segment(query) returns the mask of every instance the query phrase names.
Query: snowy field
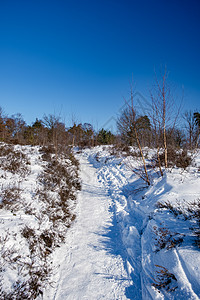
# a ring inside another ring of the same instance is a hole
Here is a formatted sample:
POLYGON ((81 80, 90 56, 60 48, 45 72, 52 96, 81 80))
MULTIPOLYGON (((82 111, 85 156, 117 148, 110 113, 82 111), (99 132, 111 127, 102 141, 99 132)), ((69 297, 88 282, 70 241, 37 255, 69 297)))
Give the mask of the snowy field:
MULTIPOLYGON (((70 200, 68 204, 68 210, 73 212, 76 218, 72 216, 66 220, 68 229, 61 222, 59 229, 62 234, 66 233, 62 243, 57 237, 57 246, 49 247, 45 246, 48 240, 44 233, 51 229, 52 221, 45 217, 45 212, 40 223, 37 218, 42 209, 40 199, 35 197, 38 184, 43 191, 42 181, 37 178, 45 169, 45 164, 37 147, 28 147, 24 150, 27 156, 27 168, 23 169, 23 176, 1 169, 1 176, 2 196, 6 186, 19 186, 21 208, 5 207, 6 201, 2 198, 5 203, 0 212, 0 218, 2 265, 1 273, 3 289, 7 291, 19 280, 23 281, 25 275, 28 279, 27 268, 23 266, 31 262, 39 266, 50 263, 51 272, 41 284, 41 292, 37 299, 52 300, 86 300, 106 299, 110 300, 125 299, 200 299, 199 205, 200 199, 200 153, 195 156, 191 166, 185 170, 175 167, 167 170, 163 177, 159 176, 156 169, 149 169, 151 184, 150 188, 132 171, 139 166, 140 162, 137 157, 113 156, 108 147, 99 146, 92 149, 86 149, 75 154, 80 163, 80 174, 82 190, 78 192, 77 200, 70 200), (37 241, 42 244, 45 251, 52 250, 43 260, 36 263, 37 257, 33 260, 27 242, 21 237, 25 225, 35 229, 35 236, 40 237, 37 241), (11 262, 4 258, 9 249, 14 249, 10 256, 11 262), (24 207, 31 208, 34 213, 24 213, 24 207)), ((146 150, 147 164, 150 160, 154 151, 146 150)), ((56 202, 56 189, 50 193, 56 202)), ((74 168, 68 160, 68 166, 73 174, 74 168)), ((54 227, 53 234, 58 234, 54 227)), ((21 299, 12 297, 8 299, 21 299)))

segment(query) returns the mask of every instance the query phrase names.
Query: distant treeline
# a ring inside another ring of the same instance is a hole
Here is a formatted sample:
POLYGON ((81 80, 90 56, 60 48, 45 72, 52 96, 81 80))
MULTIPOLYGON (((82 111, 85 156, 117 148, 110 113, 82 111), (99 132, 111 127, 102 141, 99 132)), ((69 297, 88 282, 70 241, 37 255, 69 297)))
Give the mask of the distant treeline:
MULTIPOLYGON (((98 145, 103 145, 114 144, 130 146, 137 146, 137 141, 136 134, 139 139, 141 146, 156 147, 158 143, 162 145, 163 138, 162 121, 158 125, 158 118, 155 120, 146 115, 138 115, 135 110, 128 106, 127 106, 118 118, 117 122, 118 134, 114 134, 103 128, 96 132, 90 123, 78 124, 74 123, 71 127, 66 127, 65 123, 61 121, 60 117, 52 114, 46 115, 41 119, 36 119, 31 125, 27 125, 20 113, 10 116, 4 115, 1 108, 0 111, 0 141, 15 144, 46 145, 52 144, 56 147, 69 145, 83 147, 90 147, 98 145)), ((199 146, 200 118, 200 113, 189 111, 184 113, 183 117, 185 125, 180 128, 173 126, 166 126, 166 137, 168 145, 178 148, 186 147, 188 149, 193 149, 199 146)))
POLYGON ((115 139, 115 135, 109 131, 102 129, 97 132, 94 130, 92 125, 88 123, 80 124, 82 123, 76 124, 74 123, 72 127, 67 128, 64 122, 62 122, 60 117, 52 114, 46 115, 41 119, 37 119, 31 125, 27 125, 20 113, 18 113, 9 117, 9 116, 3 114, 2 109, 0 109, 0 141, 8 143, 17 144, 22 144, 40 145, 44 146, 47 145, 52 144, 56 147, 59 145, 65 146, 66 145, 78 146, 82 147, 89 146, 94 146, 100 144, 110 144, 114 143, 115 139))

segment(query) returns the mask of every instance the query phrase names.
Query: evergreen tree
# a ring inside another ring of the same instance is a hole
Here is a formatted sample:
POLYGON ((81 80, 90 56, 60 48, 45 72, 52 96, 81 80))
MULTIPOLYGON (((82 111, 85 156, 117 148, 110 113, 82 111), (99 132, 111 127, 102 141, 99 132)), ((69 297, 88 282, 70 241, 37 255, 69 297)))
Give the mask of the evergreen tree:
POLYGON ((108 145, 113 143, 114 141, 114 136, 111 132, 106 130, 102 128, 99 132, 97 138, 97 140, 99 144, 108 145))

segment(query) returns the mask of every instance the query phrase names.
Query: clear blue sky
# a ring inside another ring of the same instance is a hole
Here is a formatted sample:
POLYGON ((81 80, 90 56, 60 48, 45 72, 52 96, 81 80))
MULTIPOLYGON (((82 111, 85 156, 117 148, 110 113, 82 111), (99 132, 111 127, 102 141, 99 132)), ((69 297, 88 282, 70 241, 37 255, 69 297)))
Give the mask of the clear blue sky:
POLYGON ((0 0, 0 105, 8 115, 20 112, 29 125, 36 117, 42 118, 43 114, 56 113, 65 118, 67 125, 71 125, 72 115, 78 122, 91 122, 96 128, 101 126, 113 116, 115 117, 123 103, 123 97, 127 97, 132 76, 136 85, 135 89, 148 99, 150 89, 154 76, 154 70, 159 71, 161 65, 166 65, 170 73, 169 78, 178 91, 184 86, 184 109, 200 109, 200 0, 194 0, 148 0, 144 1, 126 0, 56 0, 52 1, 36 0, 0 0))

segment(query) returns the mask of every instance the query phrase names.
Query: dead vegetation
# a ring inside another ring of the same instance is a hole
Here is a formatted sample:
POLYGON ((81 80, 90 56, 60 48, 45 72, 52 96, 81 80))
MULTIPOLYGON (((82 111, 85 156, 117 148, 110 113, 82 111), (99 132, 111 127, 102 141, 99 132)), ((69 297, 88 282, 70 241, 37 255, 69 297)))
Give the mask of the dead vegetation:
POLYGON ((159 265, 155 265, 157 269, 156 272, 156 277, 157 278, 153 279, 154 281, 152 284, 155 288, 159 290, 163 290, 163 289, 167 291, 168 292, 173 292, 176 290, 178 286, 176 284, 177 280, 174 274, 169 272, 165 267, 159 265))
MULTIPOLYGON (((61 243, 65 241, 66 232, 75 217, 73 210, 76 203, 76 193, 81 187, 78 175, 78 162, 68 148, 66 152, 55 152, 54 146, 42 147, 40 151, 42 158, 41 162, 43 169, 37 180, 38 182, 36 190, 32 191, 32 202, 26 202, 22 196, 23 190, 16 185, 8 186, 2 190, 1 197, 0 209, 5 209, 12 212, 16 218, 20 217, 21 212, 29 216, 37 221, 31 225, 21 220, 19 230, 9 231, 5 234, 1 233, 0 238, 0 248, 1 254, 0 263, 1 267, 0 274, 0 299, 7 300, 36 299, 39 295, 42 296, 45 286, 50 283, 50 279, 52 272, 52 254, 56 247, 60 247, 61 243), (14 272, 17 279, 13 281, 14 283, 10 286, 3 284, 6 279, 4 275, 11 271, 14 272)), ((19 151, 16 154, 13 146, 11 147, 6 145, 1 147, 0 159, 3 161, 10 158, 10 162, 16 161, 17 163, 11 169, 4 165, 0 166, 4 171, 8 171, 12 170, 11 174, 27 175, 29 169, 24 167, 29 164, 26 155, 19 151)))
POLYGON ((180 246, 183 241, 183 239, 184 235, 179 233, 172 232, 167 228, 163 226, 161 227, 154 226, 153 229, 154 234, 156 243, 155 244, 156 248, 155 252, 159 252, 160 250, 165 248, 165 249, 169 250, 177 246, 180 246))
MULTIPOLYGON (((170 146, 167 151, 168 167, 174 167, 183 168, 184 170, 191 164, 192 160, 191 156, 189 155, 188 154, 187 150, 179 150, 179 151, 174 148, 170 148, 170 146)), ((164 152, 160 152, 158 157, 157 154, 153 159, 152 161, 155 161, 156 165, 157 166, 162 165, 160 166, 165 166, 165 154, 164 152)))
MULTIPOLYGON (((184 205, 180 203, 175 206, 171 202, 167 201, 163 202, 157 202, 156 207, 161 210, 167 210, 174 215, 175 218, 179 217, 183 219, 183 221, 189 221, 191 225, 190 230, 192 231, 194 238, 194 244, 200 249, 200 199, 198 199, 192 203, 185 203, 184 205)), ((171 232, 167 227, 160 223, 161 227, 153 226, 153 231, 155 238, 155 247, 156 247, 155 251, 156 253, 162 250, 170 250, 181 245, 184 241, 185 235, 180 233, 175 232, 171 232)), ((159 290, 164 290, 167 292, 174 292, 178 288, 177 283, 176 285, 177 280, 174 274, 170 273, 165 267, 159 265, 155 265, 157 269, 155 273, 156 273, 155 277, 153 280, 152 286, 159 290)))
POLYGON ((162 202, 157 202, 156 207, 162 210, 162 209, 169 210, 169 212, 173 214, 176 217, 181 217, 185 220, 189 220, 191 222, 191 226, 190 228, 195 238, 195 243, 199 249, 200 247, 200 199, 198 199, 193 202, 189 203, 188 203, 187 207, 185 204, 184 209, 180 204, 176 206, 172 206, 174 205, 168 201, 162 202))
POLYGON ((30 171, 28 165, 29 167, 30 163, 25 154, 20 151, 16 150, 15 150, 13 145, 0 145, 0 165, 3 170, 6 171, 10 172, 14 174, 16 173, 23 177, 25 177, 30 171))
POLYGON ((35 231, 27 227, 22 230, 22 233, 28 242, 32 237, 32 241, 30 244, 32 250, 27 258, 23 252, 19 252, 19 246, 17 245, 10 247, 10 243, 13 238, 15 239, 19 237, 17 233, 14 233, 7 230, 5 234, 1 236, 0 243, 1 256, 0 261, 1 265, 0 280, 0 299, 4 300, 11 299, 19 300, 24 299, 35 299, 41 294, 44 287, 47 284, 52 271, 50 261, 47 260, 45 256, 41 257, 35 251, 36 247, 33 247, 33 241, 36 237, 35 231), (10 284, 4 276, 4 271, 10 273, 11 270, 15 275, 18 279, 14 283, 10 284))
POLYGON ((3 209, 10 210, 13 212, 14 212, 20 209, 21 205, 21 197, 20 199, 21 190, 20 188, 14 185, 13 186, 9 186, 6 188, 2 190, 1 194, 1 198, 0 209, 5 208, 3 209))

